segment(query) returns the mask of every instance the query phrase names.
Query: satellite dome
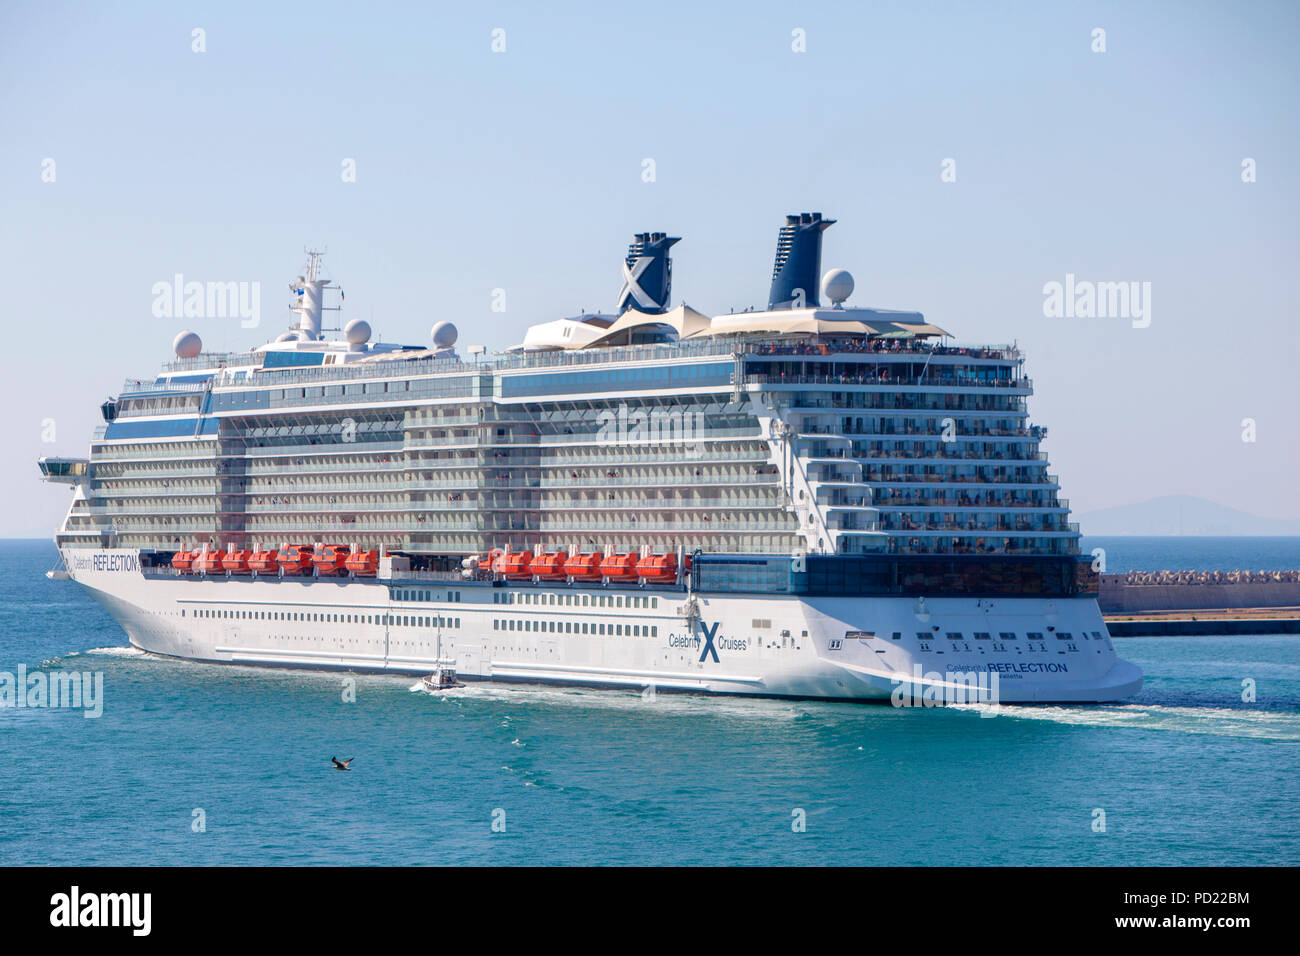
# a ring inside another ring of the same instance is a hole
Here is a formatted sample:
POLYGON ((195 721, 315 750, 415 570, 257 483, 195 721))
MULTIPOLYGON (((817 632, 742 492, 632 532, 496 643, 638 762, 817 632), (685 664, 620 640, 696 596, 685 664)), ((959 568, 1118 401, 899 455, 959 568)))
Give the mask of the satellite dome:
POLYGON ((298 340, 298 333, 291 331, 289 331, 282 334, 276 338, 275 342, 289 342, 298 340))
POLYGON ((852 276, 847 270, 838 268, 827 271, 822 280, 822 291, 825 297, 831 300, 833 306, 839 307, 852 293, 854 289, 854 281, 852 276))
POLYGON ((368 342, 372 332, 370 324, 366 321, 358 318, 347 323, 344 330, 346 340, 353 345, 361 345, 368 342))
POLYGON ((455 325, 448 321, 443 321, 434 325, 431 332, 433 343, 437 348, 451 348, 456 343, 458 336, 458 331, 455 325))
POLYGON ((191 359, 196 357, 202 352, 202 342, 200 336, 195 332, 186 330, 179 333, 174 340, 173 345, 176 356, 183 359, 191 359))

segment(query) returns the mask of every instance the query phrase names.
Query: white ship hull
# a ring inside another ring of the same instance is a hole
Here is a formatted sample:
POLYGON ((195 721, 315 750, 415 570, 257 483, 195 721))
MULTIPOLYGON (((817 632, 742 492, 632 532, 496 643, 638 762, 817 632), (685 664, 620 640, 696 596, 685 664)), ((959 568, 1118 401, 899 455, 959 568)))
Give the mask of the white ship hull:
POLYGON ((203 662, 416 674, 451 665, 461 679, 612 686, 743 695, 923 703, 975 699, 1005 703, 1098 702, 1128 698, 1142 687, 1139 668, 1117 658, 1094 598, 1008 598, 804 597, 788 595, 696 594, 694 616, 682 589, 618 588, 562 583, 494 586, 477 582, 232 576, 145 576, 133 551, 64 550, 70 575, 89 589, 142 651, 203 662))

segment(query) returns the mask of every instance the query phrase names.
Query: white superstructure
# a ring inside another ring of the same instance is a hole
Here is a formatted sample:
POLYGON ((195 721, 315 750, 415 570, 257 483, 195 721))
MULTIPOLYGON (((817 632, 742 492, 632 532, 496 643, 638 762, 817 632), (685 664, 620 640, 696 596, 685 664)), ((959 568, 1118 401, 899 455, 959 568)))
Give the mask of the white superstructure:
POLYGON ((177 357, 150 383, 130 383, 106 407, 88 459, 43 459, 46 477, 72 485, 73 503, 57 538, 69 575, 89 588, 143 650, 196 660, 419 673, 450 665, 460 677, 841 699, 940 696, 975 682, 1001 702, 1115 700, 1137 692, 1141 673, 1116 656, 1095 601, 1096 576, 1078 554, 1078 536, 1024 407, 1032 388, 1014 346, 955 347, 918 313, 846 307, 854 282, 842 269, 826 274, 827 307, 819 304, 820 236, 831 221, 808 213, 783 227, 769 309, 711 317, 669 302, 671 236, 640 233, 628 255, 617 315, 584 315, 536 327, 517 350, 470 362, 457 355, 455 326, 439 322, 429 348, 371 343, 369 324, 353 320, 340 341, 322 338, 323 280, 316 256, 295 284, 297 326, 274 342, 241 354, 204 354, 194 332, 177 337, 177 357))

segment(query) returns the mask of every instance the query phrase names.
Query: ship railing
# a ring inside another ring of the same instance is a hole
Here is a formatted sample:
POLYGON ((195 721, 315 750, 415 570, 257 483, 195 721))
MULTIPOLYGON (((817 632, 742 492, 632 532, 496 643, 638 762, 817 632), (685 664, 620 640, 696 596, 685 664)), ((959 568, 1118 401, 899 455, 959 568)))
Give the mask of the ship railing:
POLYGON ((741 521, 722 515, 717 515, 706 521, 695 515, 690 515, 692 520, 672 521, 637 521, 614 525, 580 521, 565 521, 551 518, 543 511, 539 528, 543 531, 566 531, 589 532, 593 534, 632 534, 659 531, 669 531, 726 534, 744 534, 777 531, 798 531, 793 519, 778 521, 741 521))
POLYGON ((1021 536, 1026 537, 1077 536, 1077 530, 1068 526, 1053 528, 1021 527, 1011 526, 979 525, 972 527, 962 523, 944 524, 917 524, 907 525, 889 520, 889 516, 882 516, 880 529, 894 535, 938 535, 960 537, 966 536, 977 537, 1021 536))
POLYGON ((228 352, 202 353, 192 358, 178 358, 162 364, 162 371, 168 373, 198 370, 217 369, 227 366, 246 367, 257 362, 259 358, 256 354, 251 352, 228 352))
POLYGON ((744 385, 777 385, 784 386, 807 385, 830 385, 860 387, 866 389, 889 389, 915 388, 930 391, 941 391, 957 393, 959 389, 999 389, 1032 391, 1032 380, 1028 377, 1016 379, 1000 380, 929 378, 920 380, 909 377, 841 376, 825 376, 794 373, 787 375, 776 375, 761 373, 745 374, 744 385))
MULTIPOLYGON (((212 479, 218 477, 215 468, 184 470, 160 469, 129 469, 116 474, 102 464, 94 469, 95 483, 96 488, 109 481, 144 480, 160 480, 165 481, 191 479, 212 479)), ((165 488, 170 486, 161 485, 165 488)))
MULTIPOLYGON (((150 382, 141 380, 129 379, 123 384, 121 395, 155 392, 164 393, 186 393, 203 392, 208 388, 208 384, 201 382, 186 383, 150 382)), ((149 412, 141 412, 138 414, 149 414, 149 412)))
MULTIPOLYGON (((614 478, 596 475, 585 478, 542 479, 539 485, 533 485, 542 489, 563 488, 600 488, 608 486, 664 486, 675 482, 695 486, 720 484, 725 485, 734 485, 738 479, 735 475, 707 475, 648 474, 640 476, 614 478)), ((760 485, 780 483, 782 477, 774 472, 743 476, 744 483, 760 485)))
POLYGON ((800 454, 800 458, 834 458, 849 461, 878 461, 891 460, 913 462, 926 461, 939 462, 950 461, 977 462, 1040 463, 1048 460, 1045 453, 1040 452, 1028 455, 993 454, 976 452, 954 453, 937 449, 932 453, 896 450, 871 452, 853 455, 816 455, 800 454))
MULTIPOLYGON (((896 440, 904 441, 929 438, 942 439, 946 432, 938 427, 881 430, 845 428, 838 425, 803 425, 798 426, 795 437, 799 441, 833 440, 869 440, 873 441, 896 440)), ((1023 438, 1042 438, 1036 431, 1028 429, 992 429, 974 430, 966 426, 958 426, 953 437, 964 440, 979 439, 1015 440, 1023 438)), ((960 418, 967 416, 963 414, 954 414, 949 410, 935 409, 932 418, 938 419, 942 413, 945 417, 960 418)), ((841 417, 852 417, 852 410, 840 410, 841 417)), ((857 417, 864 417, 861 409, 857 417)))
POLYGON ((475 570, 468 575, 458 571, 398 570, 393 570, 385 580, 408 582, 419 582, 423 581, 448 583, 489 582, 495 580, 496 576, 492 572, 475 570))
POLYGON ((711 449, 707 452, 692 453, 688 444, 678 453, 634 453, 605 451, 619 446, 596 446, 597 454, 547 455, 540 457, 540 465, 548 467, 575 467, 584 465, 637 464, 650 464, 682 461, 686 462, 749 461, 766 461, 768 454, 766 448, 731 452, 711 449))
POLYGON ((906 511, 914 509, 928 509, 960 511, 995 512, 1003 510, 1026 511, 1064 512, 1069 510, 1067 504, 1055 504, 1027 501, 975 502, 960 502, 942 498, 915 498, 909 499, 899 498, 877 497, 873 505, 883 511, 906 511))
MULTIPOLYGON (((910 341, 849 338, 793 343, 762 335, 711 337, 669 343, 536 352, 502 353, 480 362, 465 362, 458 356, 434 357, 422 350, 390 353, 383 360, 342 365, 256 371, 246 382, 251 385, 302 384, 376 378, 398 378, 425 375, 458 375, 469 376, 524 369, 545 369, 735 354, 770 355, 795 355, 874 354, 884 356, 940 355, 988 359, 1019 360, 1022 353, 1011 345, 939 345, 917 340, 910 341)), ((233 384, 235 371, 244 371, 262 359, 257 353, 206 353, 192 359, 179 359, 163 364, 163 373, 216 369, 219 385, 233 384)))
POLYGON ((341 454, 361 456, 385 452, 400 452, 404 446, 403 441, 363 441, 359 439, 353 442, 340 441, 332 442, 274 445, 246 444, 241 450, 228 456, 236 461, 248 459, 300 455, 341 454))
POLYGON ((184 450, 177 450, 177 453, 170 453, 176 446, 170 447, 167 451, 147 452, 140 445, 106 445, 95 450, 94 460, 98 462, 206 461, 212 461, 217 457, 215 446, 212 441, 193 444, 184 450))
POLYGON ((764 498, 716 497, 699 497, 671 499, 618 500, 571 500, 548 498, 538 504, 514 506, 539 508, 546 512, 565 511, 592 511, 625 510, 641 512, 678 512, 703 509, 742 510, 772 510, 781 506, 778 496, 772 495, 764 498))
MULTIPOLYGON (((116 499, 123 498, 152 497, 215 497, 219 492, 219 486, 215 483, 190 487, 179 485, 155 485, 151 487, 105 488, 104 481, 98 479, 90 483, 91 499, 108 498, 116 499)), ((114 482, 121 479, 108 479, 114 482)))

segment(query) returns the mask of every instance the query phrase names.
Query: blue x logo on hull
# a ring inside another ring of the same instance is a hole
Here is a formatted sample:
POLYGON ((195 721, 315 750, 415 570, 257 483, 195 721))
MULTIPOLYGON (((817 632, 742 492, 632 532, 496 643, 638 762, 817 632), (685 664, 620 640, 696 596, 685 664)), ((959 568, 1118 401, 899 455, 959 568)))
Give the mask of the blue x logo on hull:
POLYGON ((700 659, 700 662, 704 662, 707 656, 712 655, 713 661, 720 663, 718 655, 714 644, 714 640, 719 626, 719 622, 715 622, 711 628, 706 626, 703 621, 699 621, 698 624, 705 641, 700 659))

